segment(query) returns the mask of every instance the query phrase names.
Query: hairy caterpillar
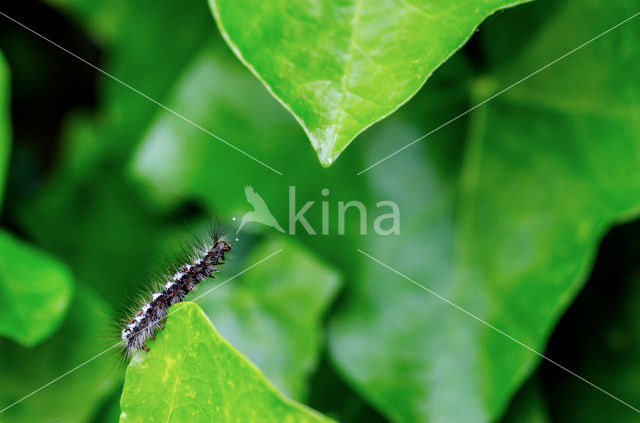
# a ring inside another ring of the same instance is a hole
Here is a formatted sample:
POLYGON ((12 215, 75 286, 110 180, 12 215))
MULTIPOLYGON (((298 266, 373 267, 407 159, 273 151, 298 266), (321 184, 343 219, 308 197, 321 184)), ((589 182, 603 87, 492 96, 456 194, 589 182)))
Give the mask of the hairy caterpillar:
POLYGON ((148 351, 147 340, 155 338, 155 333, 158 328, 164 329, 163 323, 167 315, 167 311, 170 306, 182 301, 187 294, 194 289, 199 282, 208 277, 215 278, 212 274, 218 270, 218 266, 224 264, 225 253, 231 250, 231 246, 223 239, 219 233, 212 231, 209 239, 203 242, 191 252, 185 252, 185 264, 181 265, 174 273, 164 277, 150 292, 141 299, 138 307, 132 307, 122 320, 120 333, 121 343, 125 357, 129 358, 138 350, 148 351))

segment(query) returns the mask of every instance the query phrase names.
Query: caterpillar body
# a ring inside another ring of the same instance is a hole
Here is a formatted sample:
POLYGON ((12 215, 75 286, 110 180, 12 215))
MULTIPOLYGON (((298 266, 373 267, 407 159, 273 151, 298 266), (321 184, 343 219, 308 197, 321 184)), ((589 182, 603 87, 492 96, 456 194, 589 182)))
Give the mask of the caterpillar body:
POLYGON ((154 289, 153 288, 147 297, 141 300, 141 305, 131 310, 123 323, 124 327, 119 331, 124 354, 128 359, 138 350, 149 351, 147 340, 155 338, 155 333, 158 328, 164 329, 163 323, 167 315, 167 311, 170 306, 182 301, 187 294, 195 288, 198 283, 208 277, 214 278, 213 273, 219 270, 218 266, 224 264, 225 253, 231 250, 231 246, 218 235, 212 233, 210 241, 203 242, 201 248, 195 248, 193 253, 187 254, 188 263, 180 266, 174 274, 164 277, 162 282, 154 289))

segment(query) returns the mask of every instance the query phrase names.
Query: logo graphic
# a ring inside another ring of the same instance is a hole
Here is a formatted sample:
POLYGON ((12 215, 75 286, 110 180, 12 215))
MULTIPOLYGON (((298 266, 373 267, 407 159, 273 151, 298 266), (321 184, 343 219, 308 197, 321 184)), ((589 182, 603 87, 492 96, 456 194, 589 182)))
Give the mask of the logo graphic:
MULTIPOLYGON (((394 201, 377 201, 375 210, 368 209, 362 201, 337 201, 337 204, 329 199, 330 191, 325 187, 320 193, 322 198, 320 202, 321 220, 321 235, 329 235, 330 227, 334 228, 332 232, 338 235, 345 235, 347 219, 345 215, 350 214, 350 226, 351 230, 358 228, 360 235, 366 235, 370 226, 370 219, 372 212, 377 214, 373 222, 373 230, 378 235, 400 235, 400 209, 394 201)), ((263 198, 255 192, 252 186, 245 186, 245 195, 248 202, 253 206, 253 210, 244 214, 236 234, 248 223, 255 222, 274 228, 280 232, 295 235, 298 224, 310 235, 319 234, 305 215, 319 201, 315 200, 305 202, 299 210, 296 206, 296 186, 289 186, 288 231, 282 228, 270 211, 263 198)), ((316 209, 310 213, 317 216, 316 209)))
POLYGON ((270 211, 262 197, 257 193, 254 190, 252 186, 245 186, 245 195, 248 202, 253 206, 254 210, 246 213, 242 216, 241 223, 236 233, 237 235, 246 223, 255 222, 274 228, 283 233, 286 232, 278 223, 270 211))

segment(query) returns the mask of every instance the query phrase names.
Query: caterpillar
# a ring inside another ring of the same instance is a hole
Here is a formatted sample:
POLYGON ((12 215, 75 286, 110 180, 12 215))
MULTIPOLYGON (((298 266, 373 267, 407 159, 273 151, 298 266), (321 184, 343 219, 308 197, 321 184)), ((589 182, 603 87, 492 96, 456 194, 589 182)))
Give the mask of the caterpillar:
POLYGON ((232 247, 217 233, 211 231, 210 239, 202 241, 200 246, 195 248, 190 252, 184 251, 185 260, 188 264, 182 264, 173 272, 159 279, 161 282, 155 284, 148 294, 142 297, 138 306, 129 310, 120 325, 120 341, 125 358, 131 358, 136 351, 140 350, 149 351, 147 344, 149 339, 154 339, 157 328, 164 329, 163 323, 166 319, 168 307, 182 301, 187 294, 195 288, 198 283, 208 277, 214 278, 213 273, 219 270, 218 266, 224 264, 225 255, 232 247))

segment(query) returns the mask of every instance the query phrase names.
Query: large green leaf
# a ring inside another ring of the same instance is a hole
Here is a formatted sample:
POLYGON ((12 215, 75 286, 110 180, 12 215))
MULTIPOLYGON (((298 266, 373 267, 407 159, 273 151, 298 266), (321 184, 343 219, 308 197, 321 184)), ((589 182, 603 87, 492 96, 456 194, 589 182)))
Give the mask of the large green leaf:
POLYGON ((105 340, 103 335, 111 323, 107 311, 109 306, 93 293, 79 285, 76 295, 63 324, 53 337, 33 348, 27 348, 6 340, 0 341, 0 372, 2 379, 0 386, 0 410, 24 397, 23 401, 8 409, 0 415, 2 422, 43 422, 48 421, 71 422, 86 422, 93 415, 104 398, 114 390, 122 375, 118 365, 118 355, 113 350, 99 356, 89 363, 63 377, 40 391, 35 391, 87 360, 105 351, 116 340, 105 340))
POLYGON ((165 330, 161 332, 157 340, 150 344, 150 352, 135 355, 127 370, 121 402, 121 422, 201 422, 224 421, 300 422, 330 422, 330 420, 301 405, 286 399, 272 387, 256 367, 237 352, 217 333, 201 309, 194 303, 185 302, 171 308, 165 330))
POLYGON ((10 90, 8 65, 0 51, 0 209, 1 211, 5 186, 5 179, 7 171, 7 167, 9 162, 10 146, 10 124, 9 101, 9 90, 10 90))
POLYGON ((369 1, 360 0, 321 2, 274 0, 256 2, 249 0, 209 0, 221 33, 236 54, 266 86, 269 91, 291 112, 303 127, 322 164, 329 167, 360 132, 387 116, 411 98, 425 82, 432 72, 465 43, 479 24, 496 10, 524 2, 511 0, 419 1, 383 0, 369 1))
MULTIPOLYGON (((420 149, 393 159, 371 171, 375 184, 402 202, 404 232, 399 243, 375 238, 362 249, 538 351, 543 351, 546 337, 583 282, 599 239, 612 223, 636 215, 640 207, 640 84, 637 78, 627 78, 631 69, 640 69, 639 25, 625 25, 527 82, 498 97, 474 115, 460 168, 442 163, 446 145, 435 140, 420 146, 427 154, 419 161, 420 149), (421 193, 427 209, 411 209, 404 197, 421 193), (402 178, 413 184, 410 194, 401 183, 402 178)), ((487 421, 499 415, 509 397, 535 365, 539 357, 363 256, 364 270, 340 316, 334 322, 330 339, 333 355, 345 375, 395 421, 487 421)), ((492 27, 485 46, 493 51, 491 67, 501 71, 477 81, 474 103, 637 13, 637 2, 574 1, 537 3, 514 12, 510 19, 492 27), (501 34, 531 32, 531 22, 543 22, 543 26, 526 47, 516 34, 507 40, 501 34), (520 47, 516 60, 504 63, 520 47)), ((625 407, 611 399, 610 407, 625 407)))
POLYGON ((249 272, 213 294, 201 297, 198 302, 216 325, 222 336, 260 368, 271 382, 282 392, 291 397, 300 400, 306 398, 308 391, 308 379, 316 367, 323 340, 321 323, 326 309, 336 293, 340 279, 334 270, 297 244, 281 236, 256 246, 245 261, 245 268, 258 262, 276 251, 282 251, 266 261, 255 271, 249 272))
POLYGON ((69 271, 65 266, 46 254, 16 239, 4 231, 0 230, 0 290, 3 294, 4 304, 0 309, 0 335, 6 336, 26 346, 33 346, 52 333, 60 324, 70 302, 73 284, 72 277, 69 271))

